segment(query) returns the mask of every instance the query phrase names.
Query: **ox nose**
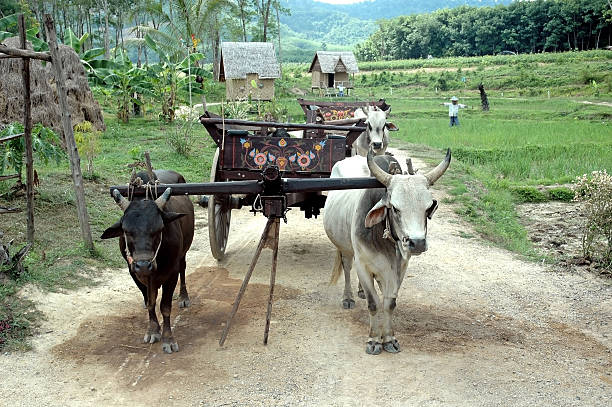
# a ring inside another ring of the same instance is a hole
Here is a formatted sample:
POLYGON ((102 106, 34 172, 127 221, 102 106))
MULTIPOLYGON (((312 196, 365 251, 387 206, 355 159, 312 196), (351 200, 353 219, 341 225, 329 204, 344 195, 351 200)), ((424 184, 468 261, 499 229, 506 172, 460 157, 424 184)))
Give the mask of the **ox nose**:
POLYGON ((145 261, 139 260, 141 261, 136 261, 134 264, 134 272, 137 273, 144 273, 151 272, 153 267, 151 262, 149 261, 145 261))
POLYGON ((372 145, 373 149, 377 149, 378 150, 382 148, 382 142, 373 142, 372 145))
POLYGON ((427 249, 426 239, 416 239, 404 238, 404 244, 406 244, 407 243, 409 251, 413 254, 419 254, 425 252, 427 249))

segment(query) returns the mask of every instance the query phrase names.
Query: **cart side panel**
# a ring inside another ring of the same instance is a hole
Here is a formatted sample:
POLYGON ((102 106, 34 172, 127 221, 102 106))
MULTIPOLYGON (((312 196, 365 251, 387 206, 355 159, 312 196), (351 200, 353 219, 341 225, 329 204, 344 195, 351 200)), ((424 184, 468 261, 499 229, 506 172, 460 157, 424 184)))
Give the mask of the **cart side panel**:
POLYGON ((279 137, 226 137, 222 165, 223 169, 261 170, 265 166, 271 164, 277 165, 281 171, 290 173, 305 172, 330 173, 334 164, 345 157, 346 138, 341 135, 323 139, 299 139, 279 137))

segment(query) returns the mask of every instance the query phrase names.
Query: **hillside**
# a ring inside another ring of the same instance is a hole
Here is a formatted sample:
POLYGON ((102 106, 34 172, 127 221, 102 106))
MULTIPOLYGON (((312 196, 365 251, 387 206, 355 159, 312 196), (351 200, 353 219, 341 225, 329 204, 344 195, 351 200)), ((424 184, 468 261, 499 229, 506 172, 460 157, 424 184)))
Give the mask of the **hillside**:
POLYGON ((380 19, 412 14, 429 12, 444 8, 451 8, 466 4, 476 6, 490 6, 498 4, 508 4, 512 0, 432 0, 427 2, 398 0, 375 0, 347 5, 335 5, 312 0, 281 0, 282 6, 291 10, 291 15, 281 16, 283 42, 288 53, 284 53, 283 59, 288 61, 303 62, 308 60, 314 50, 324 48, 331 50, 350 49, 356 44, 363 42, 378 28, 376 21, 380 19))

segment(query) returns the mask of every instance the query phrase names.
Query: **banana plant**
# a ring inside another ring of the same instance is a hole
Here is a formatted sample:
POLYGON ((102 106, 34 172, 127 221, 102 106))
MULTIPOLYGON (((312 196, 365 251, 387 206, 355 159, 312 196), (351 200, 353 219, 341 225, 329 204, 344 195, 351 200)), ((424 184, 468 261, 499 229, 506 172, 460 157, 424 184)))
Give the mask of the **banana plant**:
POLYGON ((130 108, 133 104, 142 105, 142 101, 135 97, 136 94, 147 95, 151 95, 151 85, 147 77, 146 69, 135 67, 128 57, 125 52, 120 52, 113 63, 113 68, 100 69, 97 76, 105 85, 111 87, 113 95, 117 101, 117 116, 120 121, 124 123, 129 123, 130 108))
MULTIPOLYGON (((7 38, 9 38, 17 35, 18 29, 18 18, 19 14, 13 14, 2 18, 0 18, 0 42, 7 38)), ((49 49, 46 43, 37 37, 40 28, 36 25, 26 30, 26 39, 31 42, 34 51, 46 51, 49 49)))
POLYGON ((70 46, 78 54, 82 64, 91 75, 96 75, 97 69, 104 68, 109 68, 112 62, 106 59, 100 58, 105 52, 104 48, 92 48, 88 50, 85 50, 85 43, 88 39, 90 35, 89 33, 84 33, 80 38, 76 36, 70 28, 68 28, 65 33, 64 38, 64 44, 70 46))

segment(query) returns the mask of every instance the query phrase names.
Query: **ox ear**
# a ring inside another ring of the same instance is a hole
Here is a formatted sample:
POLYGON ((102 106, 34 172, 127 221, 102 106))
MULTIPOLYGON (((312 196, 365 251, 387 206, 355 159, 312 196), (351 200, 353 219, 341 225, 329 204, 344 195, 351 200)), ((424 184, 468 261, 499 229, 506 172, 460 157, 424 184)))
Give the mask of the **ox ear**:
POLYGON ((118 237, 122 235, 123 234, 123 230, 121 224, 121 220, 119 220, 113 225, 105 230, 101 236, 101 239, 106 239, 118 237))
POLYGON ((171 212, 167 212, 163 211, 162 213, 162 217, 164 224, 168 224, 184 216, 186 216, 186 214, 182 213, 171 212))
POLYGON ((390 122, 386 122, 386 128, 390 131, 399 131, 399 127, 394 124, 395 123, 390 122))
POLYGON ((433 200, 433 204, 427 209, 426 214, 428 219, 432 219, 433 215, 437 209, 438 208, 438 204, 437 200, 433 200))
POLYGON ((370 210, 366 216, 365 221, 365 227, 370 228, 384 220, 387 214, 387 207, 386 198, 383 198, 370 210))

